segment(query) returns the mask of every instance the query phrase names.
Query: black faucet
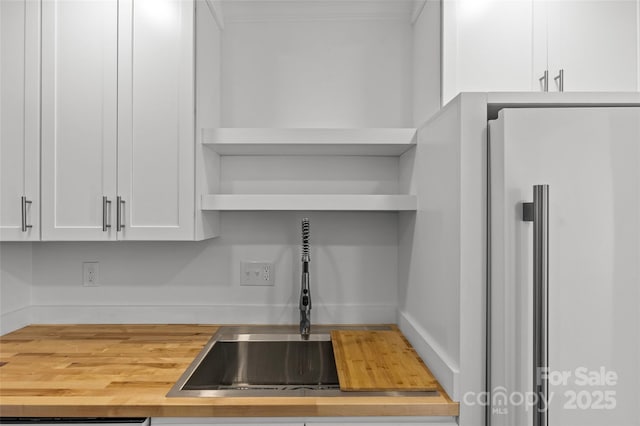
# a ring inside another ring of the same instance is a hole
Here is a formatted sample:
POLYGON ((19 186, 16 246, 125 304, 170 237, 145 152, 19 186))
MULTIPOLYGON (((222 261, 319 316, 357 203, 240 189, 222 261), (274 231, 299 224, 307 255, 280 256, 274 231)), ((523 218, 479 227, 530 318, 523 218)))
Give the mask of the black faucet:
POLYGON ((301 290, 299 305, 300 315, 300 335, 303 340, 308 340, 311 328, 311 320, 310 313, 312 305, 311 302, 311 295, 309 285, 309 264, 310 260, 309 249, 309 219, 305 217, 302 221, 302 267, 301 290))

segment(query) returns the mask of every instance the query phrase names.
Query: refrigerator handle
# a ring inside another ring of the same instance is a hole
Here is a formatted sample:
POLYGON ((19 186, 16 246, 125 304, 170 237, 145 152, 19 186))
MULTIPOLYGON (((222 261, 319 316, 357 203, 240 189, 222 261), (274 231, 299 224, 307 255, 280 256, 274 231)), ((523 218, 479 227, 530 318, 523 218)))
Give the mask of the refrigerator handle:
POLYGON ((533 203, 523 203, 523 221, 533 221, 533 362, 533 390, 537 396, 537 405, 533 411, 533 426, 548 426, 548 313, 549 253, 549 185, 533 185, 533 203))

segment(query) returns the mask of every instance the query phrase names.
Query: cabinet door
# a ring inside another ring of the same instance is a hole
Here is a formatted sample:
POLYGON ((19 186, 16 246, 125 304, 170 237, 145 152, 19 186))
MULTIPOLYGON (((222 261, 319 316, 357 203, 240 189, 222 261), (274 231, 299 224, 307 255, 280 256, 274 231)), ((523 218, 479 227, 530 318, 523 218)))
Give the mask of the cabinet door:
POLYGON ((0 117, 0 241, 31 241, 40 239, 39 162, 40 155, 39 140, 39 63, 40 17, 39 3, 25 0, 0 1, 0 90, 1 94, 0 117))
POLYGON ((109 229, 103 232, 103 219, 109 220, 109 210, 103 216, 103 195, 113 201, 116 191, 117 84, 117 51, 118 5, 116 0, 59 0, 42 2, 42 240, 111 240, 116 232, 109 229))
POLYGON ((124 203, 121 207, 124 226, 117 239, 136 240, 192 240, 194 235, 194 113, 193 2, 180 0, 120 0, 119 97, 118 104, 119 126, 118 157, 118 193, 124 203))
POLYGON ((533 0, 458 0, 443 2, 443 105, 459 93, 465 91, 522 91, 539 90, 534 83, 532 59, 533 0))
MULTIPOLYGON (((546 2, 548 17, 548 55, 550 78, 557 75, 559 69, 564 69, 564 91, 638 91, 638 0, 613 0, 569 1, 546 2)), ((551 79, 549 91, 557 91, 557 86, 551 79)))

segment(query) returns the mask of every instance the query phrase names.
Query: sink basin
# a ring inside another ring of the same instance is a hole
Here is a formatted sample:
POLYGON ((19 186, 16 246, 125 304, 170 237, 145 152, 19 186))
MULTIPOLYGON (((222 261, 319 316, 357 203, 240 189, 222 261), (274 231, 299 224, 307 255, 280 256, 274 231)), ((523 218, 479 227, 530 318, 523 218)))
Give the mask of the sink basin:
POLYGON ((312 389, 327 389, 339 387, 338 379, 332 346, 329 335, 312 335, 313 340, 301 340, 299 335, 288 334, 262 335, 241 334, 230 336, 222 336, 205 356, 186 382, 182 389, 187 390, 236 390, 260 389, 265 390, 278 389, 283 390, 303 388, 312 389))
MULTIPOLYGON (((417 396, 435 396, 438 392, 344 392, 340 391, 333 349, 329 332, 333 329, 354 329, 347 326, 314 326, 313 331, 308 340, 303 340, 296 331, 297 327, 285 326, 254 326, 250 327, 222 327, 211 339, 169 392, 166 397, 233 397, 280 396, 370 396, 378 395, 417 396)), ((384 326, 374 327, 356 327, 360 329, 389 329, 384 326)))

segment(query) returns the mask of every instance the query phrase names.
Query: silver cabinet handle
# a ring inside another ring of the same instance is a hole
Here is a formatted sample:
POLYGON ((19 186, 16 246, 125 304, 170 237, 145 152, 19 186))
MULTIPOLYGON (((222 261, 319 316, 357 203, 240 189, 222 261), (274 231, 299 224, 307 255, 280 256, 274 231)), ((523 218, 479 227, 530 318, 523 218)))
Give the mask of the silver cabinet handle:
POLYGON ((565 91, 564 90, 564 69, 560 69, 558 75, 554 77, 554 81, 556 81, 558 87, 558 91, 561 92, 565 91))
POLYGON ((542 76, 542 77, 539 78, 539 81, 542 82, 542 87, 544 92, 548 92, 548 88, 549 76, 548 70, 545 70, 542 76))
POLYGON ((116 213, 117 219, 116 217, 117 223, 116 228, 117 232, 118 232, 122 231, 125 226, 124 219, 124 215, 122 211, 122 207, 124 206, 125 202, 120 196, 117 196, 117 202, 116 200, 117 206, 117 215, 116 213))
POLYGON ((110 228, 111 228, 111 224, 108 220, 109 217, 110 219, 110 213, 111 201, 105 196, 102 197, 103 201, 103 225, 102 229, 104 233, 105 232, 110 228))
POLYGON ((33 226, 27 223, 27 204, 31 205, 33 201, 27 200, 26 196, 22 196, 21 199, 21 215, 22 219, 21 228, 22 232, 27 232, 28 229, 33 227, 33 226))
POLYGON ((523 217, 524 221, 533 221, 533 340, 533 377, 534 391, 538 398, 538 404, 533 411, 533 426, 548 426, 548 411, 546 406, 548 399, 548 381, 546 377, 548 370, 548 306, 549 266, 549 185, 534 185, 533 190, 533 203, 524 203, 523 217))

